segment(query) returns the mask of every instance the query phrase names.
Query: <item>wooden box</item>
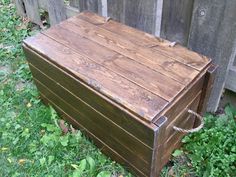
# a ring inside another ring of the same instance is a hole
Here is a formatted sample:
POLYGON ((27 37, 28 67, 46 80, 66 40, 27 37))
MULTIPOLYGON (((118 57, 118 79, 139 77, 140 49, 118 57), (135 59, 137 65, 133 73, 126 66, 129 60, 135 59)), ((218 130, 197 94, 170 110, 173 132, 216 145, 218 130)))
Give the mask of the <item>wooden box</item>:
MULTIPOLYGON (((76 126, 87 133, 102 151, 113 159, 125 165, 139 176, 147 176, 156 177, 170 157, 173 150, 180 145, 180 140, 183 135, 176 127, 187 129, 194 127, 194 113, 187 110, 190 110, 201 113, 209 94, 212 85, 215 68, 209 59, 178 45, 124 25, 88 12, 84 12, 44 31, 39 34, 24 41, 23 46, 35 82, 43 100, 50 104, 68 120, 76 126)), ((198 127, 198 122, 195 123, 198 127)))

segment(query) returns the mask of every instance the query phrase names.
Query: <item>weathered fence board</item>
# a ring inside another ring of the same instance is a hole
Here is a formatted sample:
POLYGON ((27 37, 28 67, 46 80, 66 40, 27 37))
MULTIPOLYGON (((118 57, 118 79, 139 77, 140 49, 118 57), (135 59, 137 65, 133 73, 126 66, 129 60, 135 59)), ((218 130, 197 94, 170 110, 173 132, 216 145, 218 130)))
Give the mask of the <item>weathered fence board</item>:
POLYGON ((163 5, 162 25, 161 30, 161 37, 163 37, 171 41, 175 41, 185 45, 187 44, 190 26, 191 21, 193 4, 193 0, 173 0, 175 1, 169 0, 164 0, 163 5))
POLYGON ((189 43, 189 47, 193 50, 203 54, 210 57, 215 61, 213 62, 219 65, 219 66, 212 92, 208 105, 208 111, 216 111, 225 83, 229 61, 234 47, 233 43, 236 36, 236 22, 235 18, 236 14, 236 1, 209 0, 196 0, 194 4, 193 15, 190 36, 189 43))
POLYGON ((22 16, 23 17, 27 16, 26 15, 25 8, 22 0, 15 0, 16 7, 18 15, 22 16))
POLYGON ((156 9, 155 9, 157 1, 155 0, 150 0, 146 1, 140 0, 125 0, 125 24, 136 28, 149 33, 154 34, 155 32, 155 23, 156 13, 156 9))
POLYGON ((56 0, 58 1, 52 0, 48 0, 48 9, 50 24, 53 25, 58 23, 66 19, 66 11, 64 3, 64 0, 56 0))
POLYGON ((107 3, 108 16, 115 20, 119 21, 120 22, 125 23, 125 0, 108 0, 107 3))
POLYGON ((23 0, 25 9, 27 14, 27 17, 33 22, 41 26, 42 24, 40 16, 39 11, 38 1, 32 0, 23 0))

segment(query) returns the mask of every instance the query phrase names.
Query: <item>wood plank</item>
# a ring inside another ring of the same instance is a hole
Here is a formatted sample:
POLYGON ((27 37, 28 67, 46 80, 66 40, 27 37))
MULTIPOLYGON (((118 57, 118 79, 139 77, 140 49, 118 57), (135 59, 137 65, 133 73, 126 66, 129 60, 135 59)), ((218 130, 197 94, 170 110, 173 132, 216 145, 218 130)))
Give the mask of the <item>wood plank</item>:
POLYGON ((83 37, 82 37, 70 30, 75 26, 65 26, 65 28, 61 28, 65 25, 60 25, 53 28, 42 33, 58 42, 63 44, 69 48, 73 49, 76 52, 87 57, 93 61, 120 75, 129 80, 155 94, 167 100, 169 100, 176 96, 185 86, 178 82, 183 82, 187 79, 183 78, 177 82, 165 76, 158 72, 156 72, 147 67, 136 62, 116 52, 106 48, 83 37), (70 36, 67 35, 69 30, 70 36), (162 84, 167 83, 169 84, 162 84))
MULTIPOLYGON (((165 139, 164 149, 166 150, 162 153, 164 154, 162 157, 162 163, 164 163, 165 164, 169 159, 170 158, 173 151, 175 149, 181 146, 181 139, 182 139, 185 134, 186 136, 186 134, 171 130, 173 131, 169 132, 171 131, 166 131, 167 134, 169 134, 167 139, 165 139)), ((191 129, 193 126, 195 121, 195 117, 194 116, 185 112, 185 113, 182 114, 183 118, 181 124, 180 121, 181 119, 176 120, 178 121, 177 123, 175 120, 174 125, 185 129, 191 129)), ((200 98, 200 92, 197 97, 194 100, 189 106, 188 108, 192 110, 197 112, 198 107, 200 98)), ((172 127, 173 127, 173 124, 170 124, 167 126, 172 127)), ((167 138, 167 136, 165 136, 166 138, 167 138)))
POLYGON ((108 16, 115 20, 120 22, 125 23, 125 0, 108 0, 107 2, 108 16))
POLYGON ((64 0, 56 0, 58 1, 52 0, 48 0, 47 3, 48 1, 47 8, 48 6, 48 11, 50 23, 51 27, 52 26, 59 23, 64 20, 66 19, 66 11, 65 7, 64 0))
MULTIPOLYGON (((49 90, 59 97, 76 110, 87 117, 86 120, 91 121, 96 124, 97 127, 99 127, 104 130, 103 133, 107 130, 112 129, 112 131, 108 134, 110 135, 106 135, 107 133, 103 134, 103 136, 108 136, 109 138, 110 140, 114 139, 114 143, 113 146, 116 144, 115 148, 122 150, 127 149, 131 152, 133 152, 139 158, 147 163, 150 163, 151 155, 152 148, 151 148, 146 145, 141 141, 123 129, 118 125, 113 122, 107 117, 97 111, 89 105, 81 100, 80 98, 74 96, 71 92, 67 90, 45 75, 37 68, 34 66, 30 64, 30 67, 33 75, 35 79, 45 86, 46 86, 48 90, 49 90), (87 112, 87 111, 91 113, 90 114, 86 114, 83 112, 87 112), (119 146, 123 146, 124 147, 119 147, 119 146), (139 147, 138 149, 136 148, 139 147)), ((88 129, 94 129, 94 128, 91 123, 91 127, 85 127, 88 129)))
POLYGON ((158 131, 156 131, 155 137, 154 141, 156 145, 156 147, 153 151, 152 157, 151 170, 150 176, 159 176, 162 168, 161 167, 162 162, 162 158, 164 150, 163 145, 164 145, 165 135, 166 128, 168 124, 167 123, 167 118, 165 116, 161 116, 156 123, 156 124, 158 127, 158 131))
POLYGON ((189 47, 193 50, 212 58, 214 63, 220 66, 216 75, 216 79, 214 83, 212 93, 209 99, 208 111, 216 111, 225 83, 225 80, 227 73, 228 66, 231 56, 235 49, 234 45, 234 41, 236 38, 236 25, 235 21, 236 11, 236 1, 202 0, 195 0, 194 3, 193 14, 190 35, 189 43, 189 47))
POLYGON ((100 94, 96 91, 87 86, 75 78, 53 64, 26 47, 24 45, 24 51, 27 57, 27 60, 36 66, 40 68, 40 70, 48 76, 49 76, 58 83, 75 95, 80 98, 84 101, 103 114, 108 117, 114 122, 130 133, 135 136, 150 147, 154 147, 154 141, 153 143, 154 135, 154 131, 156 131, 158 127, 153 124, 150 124, 140 120, 137 116, 131 115, 128 111, 117 104, 113 102, 109 99, 100 94))
POLYGON ((123 165, 125 165, 128 170, 141 177, 149 177, 138 169, 127 161, 127 160, 122 157, 101 140, 99 139, 93 134, 84 127, 77 121, 72 117, 66 113, 54 103, 41 93, 40 94, 41 99, 44 103, 45 104, 49 104, 54 107, 54 108, 63 118, 71 123, 75 128, 80 129, 80 131, 89 137, 95 144, 100 150, 103 153, 108 156, 113 160, 123 165))
POLYGON ((231 66, 228 73, 225 87, 226 88, 232 91, 236 92, 236 66, 231 66))
POLYGON ((205 79, 203 85, 202 93, 198 109, 198 112, 203 115, 206 111, 207 107, 207 103, 209 99, 210 95, 213 85, 216 73, 217 68, 218 67, 212 64, 208 69, 206 73, 205 79))
POLYGON ((125 24, 136 28, 149 33, 154 34, 155 32, 155 27, 156 9, 156 0, 150 0, 146 1, 140 0, 125 0, 125 24))
POLYGON ((17 13, 19 16, 26 17, 26 13, 24 5, 23 0, 14 0, 16 7, 17 13))
POLYGON ((38 1, 32 0, 23 0, 25 9, 26 11, 27 16, 30 20, 32 22, 40 26, 42 26, 41 18, 39 12, 39 10, 38 1))
MULTIPOLYGON (((190 114, 187 112, 189 108, 190 109, 199 113, 197 107, 198 107, 201 96, 202 91, 200 91, 200 92, 196 94, 196 96, 192 98, 191 102, 189 103, 188 104, 173 120, 169 121, 167 121, 168 123, 168 125, 167 125, 164 137, 165 141, 171 137, 175 132, 175 129, 174 131, 173 126, 184 127, 185 123, 185 122, 188 118, 190 114)), ((200 124, 196 124, 196 126, 198 125, 200 124)), ((168 120, 168 117, 167 118, 168 120)))
POLYGON ((155 121, 155 119, 157 124, 159 116, 164 116, 168 118, 167 124, 169 124, 182 110, 186 108, 186 107, 197 94, 202 90, 205 77, 206 71, 203 71, 199 77, 181 94, 182 96, 175 100, 175 101, 168 105, 164 111, 160 113, 160 115, 156 117, 157 118, 152 120, 155 121))
POLYGON ((70 49, 62 45, 43 35, 39 35, 27 39, 23 42, 32 48, 32 49, 37 51, 59 67, 63 69, 91 87, 120 105, 125 107, 131 112, 138 116, 142 119, 146 121, 151 122, 154 117, 169 103, 160 97, 149 92, 124 78, 108 70, 102 66, 95 63, 90 60, 86 57, 74 52, 70 49))
POLYGON ((63 28, 67 28, 76 33, 76 34, 95 42, 107 48, 123 55, 152 69, 160 73, 180 82, 185 84, 191 82, 193 78, 194 78, 198 75, 198 71, 196 71, 175 60, 163 55, 156 51, 151 51, 150 49, 141 47, 130 41, 111 32, 98 27, 80 19, 76 18, 70 18, 60 26, 63 28))
POLYGON ((86 10, 97 13, 98 11, 98 0, 80 0, 77 2, 75 2, 80 4, 77 5, 80 11, 81 12, 86 10))
POLYGON ((69 5, 72 7, 78 8, 79 10, 80 4, 80 0, 69 0, 69 5))
POLYGON ((174 0, 176 1, 169 0, 165 0, 163 4, 162 24, 161 33, 161 37, 167 39, 171 41, 174 41, 186 46, 187 45, 190 27, 193 5, 194 0, 174 0))
POLYGON ((175 45, 175 47, 169 47, 170 43, 170 42, 151 35, 138 30, 119 23, 112 20, 106 23, 105 18, 104 18, 93 13, 85 12, 84 12, 79 15, 76 17, 85 20, 93 24, 103 28, 117 34, 119 34, 120 37, 128 39, 134 43, 140 46, 149 48, 149 50, 156 50, 160 53, 175 60, 179 61, 200 71, 205 68, 206 65, 210 63, 209 59, 199 54, 189 50, 186 48, 179 45, 175 45))
POLYGON ((108 146, 133 165, 137 167, 144 173, 148 174, 149 172, 147 163, 141 159, 133 152, 128 150, 127 147, 123 146, 118 142, 117 143, 117 139, 112 138, 110 135, 111 132, 109 128, 103 129, 105 128, 98 127, 97 123, 92 121, 91 118, 96 118, 97 114, 95 114, 86 109, 80 108, 79 110, 72 107, 57 95, 55 94, 44 85, 37 80, 35 78, 35 83, 40 91, 46 98, 50 100, 61 109, 76 120, 84 127, 87 129, 99 139, 102 139, 104 143, 108 146))

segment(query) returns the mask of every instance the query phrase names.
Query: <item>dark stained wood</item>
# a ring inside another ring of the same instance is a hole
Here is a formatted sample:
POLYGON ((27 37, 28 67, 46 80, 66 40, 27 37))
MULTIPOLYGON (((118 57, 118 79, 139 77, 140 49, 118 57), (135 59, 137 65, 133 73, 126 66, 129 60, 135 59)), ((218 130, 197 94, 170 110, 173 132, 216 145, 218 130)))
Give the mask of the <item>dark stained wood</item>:
POLYGON ((193 5, 194 0, 173 0, 175 1, 169 0, 164 0, 163 3, 162 23, 161 28, 161 37, 167 39, 171 41, 175 41, 182 44, 186 46, 187 45, 190 27, 193 5))
MULTIPOLYGON (((157 95, 167 100, 174 97, 176 95, 183 89, 184 85, 169 78, 159 72, 154 71, 149 68, 130 59, 112 50, 106 49, 100 45, 89 40, 81 37, 72 31, 70 31, 70 38, 64 37, 69 31, 58 26, 51 29, 44 33, 46 35, 63 44, 77 52, 89 58, 93 61, 107 68, 129 80, 157 95), (96 49, 96 53, 92 52, 96 49)), ((181 81, 185 81, 184 77, 181 81)))
MULTIPOLYGON (((187 111, 189 110, 187 109, 194 109, 192 110, 198 112, 196 107, 198 107, 200 99, 201 94, 201 90, 200 92, 195 95, 197 96, 194 96, 189 104, 171 121, 167 121, 169 122, 167 127, 166 128, 165 134, 164 137, 165 141, 175 133, 175 129, 174 131, 173 126, 175 126, 179 127, 184 128, 185 122, 185 121, 189 116, 190 115, 187 111)), ((168 117, 167 118, 168 120, 168 117)))
POLYGON ((62 108, 61 108, 51 100, 47 97, 41 93, 40 92, 40 96, 42 100, 45 104, 49 104, 53 106, 59 114, 64 117, 64 119, 70 122, 75 128, 79 128, 80 130, 91 138, 95 144, 99 147, 102 152, 103 153, 109 156, 114 160, 120 163, 121 164, 125 165, 131 168, 128 168, 128 170, 141 177, 148 177, 148 175, 143 173, 144 172, 140 171, 141 169, 136 168, 134 165, 130 164, 130 162, 121 156, 111 148, 95 135, 89 131, 83 126, 74 118, 72 114, 68 114, 64 111, 64 107, 62 108))
POLYGON ((68 90, 76 96, 80 98, 84 101, 103 114, 108 117, 114 122, 130 133, 135 136, 150 147, 153 147, 154 143, 153 140, 154 136, 154 132, 157 128, 157 126, 142 121, 138 118, 133 115, 130 115, 129 112, 97 92, 76 79, 53 64, 29 49, 24 45, 24 50, 28 61, 39 68, 44 73, 52 78, 56 82, 68 90))
POLYGON ((161 116, 156 123, 156 124, 158 127, 158 132, 157 130, 154 138, 155 146, 153 150, 152 159, 151 169, 150 176, 159 176, 160 172, 161 172, 162 158, 164 151, 164 146, 163 146, 165 138, 165 134, 167 123, 167 118, 165 116, 161 116))
POLYGON ((169 47, 170 43, 170 42, 141 31, 135 29, 119 23, 111 20, 107 23, 104 18, 95 14, 87 12, 84 12, 74 18, 79 18, 87 21, 93 24, 103 28, 121 36, 122 36, 127 39, 128 39, 134 43, 143 47, 149 47, 149 50, 156 50, 160 53, 165 55, 166 57, 170 57, 175 60, 179 61, 200 71, 206 67, 210 62, 208 58, 189 50, 186 48, 179 45, 177 45, 174 47, 169 47))
MULTIPOLYGON (((106 144, 119 154, 125 159, 135 166, 141 168, 139 169, 145 173, 149 173, 148 167, 150 162, 148 162, 143 159, 137 154, 131 150, 130 151, 130 146, 126 146, 120 143, 126 140, 120 136, 112 137, 111 134, 110 128, 105 125, 97 123, 97 122, 92 120, 92 119, 97 118, 98 121, 100 116, 96 113, 92 112, 88 109, 84 109, 82 105, 79 110, 75 108, 68 104, 62 99, 47 88, 41 83, 35 79, 35 84, 36 82, 37 87, 48 99, 52 100, 55 104, 64 109, 64 111, 68 114, 72 116, 77 120, 87 129, 92 133, 96 135, 99 139, 103 139, 104 143, 106 144), (106 135, 106 137, 103 136, 106 135)), ((120 131, 122 130, 116 129, 112 129, 112 132, 116 132, 116 130, 120 131)), ((142 146, 139 145, 137 149, 139 148, 142 149, 142 146)), ((152 152, 150 149, 150 156, 152 155, 151 152, 152 152)))
POLYGON ((72 51, 68 48, 64 46, 59 43, 56 43, 52 40, 48 38, 46 39, 41 34, 37 37, 28 38, 25 42, 25 44, 30 45, 33 49, 37 49, 41 54, 46 54, 48 59, 64 69, 65 70, 76 77, 80 80, 87 84, 94 89, 103 94, 117 103, 125 107, 132 112, 137 115, 142 119, 150 122, 167 104, 167 102, 161 98, 147 91, 133 83, 122 77, 108 70, 102 66, 98 65, 87 58, 79 54, 72 51))
MULTIPOLYGON (((46 85, 48 90, 53 91, 54 94, 58 96, 62 99, 68 104, 76 110, 76 108, 78 108, 78 112, 82 113, 88 110, 89 113, 85 114, 87 118, 86 120, 91 121, 97 124, 96 126, 104 130, 104 131, 108 130, 110 131, 109 135, 109 139, 114 141, 114 145, 113 149, 120 149, 124 150, 125 148, 137 155, 137 156, 143 160, 148 163, 150 163, 151 148, 144 144, 138 139, 127 132, 121 127, 110 120, 102 114, 98 112, 79 98, 74 96, 74 95, 67 90, 39 71, 35 66, 31 65, 30 66, 34 77, 39 83, 39 79, 41 84, 46 85), (118 147, 120 143, 123 147, 118 147), (111 129, 113 130, 111 132, 110 129, 111 129)), ((85 128, 89 129, 92 127, 87 127, 85 128)), ((103 136, 107 133, 103 132, 103 136)), ((94 129, 93 125, 92 128, 94 129)))
MULTIPOLYGON (((188 109, 200 112, 211 87, 215 68, 211 66, 211 61, 206 58, 179 46, 171 46, 171 42, 166 41, 123 25, 88 12, 84 12, 80 15, 69 19, 55 26, 50 29, 24 41, 23 47, 36 84, 44 100, 54 106, 66 118, 78 127, 82 128, 93 139, 114 159, 120 160, 131 168, 140 176, 155 177, 160 175, 161 169, 169 159, 173 150, 181 145, 180 140, 185 135, 174 130, 173 126, 189 129, 194 126, 194 116, 188 113, 188 109)), ((146 12, 145 8, 151 4, 160 4, 162 0, 145 2, 137 1, 136 8, 141 12, 137 12, 140 16, 136 17, 132 16, 135 20, 142 20, 150 16, 151 12, 146 12)), ((126 9, 133 0, 129 0, 115 5, 130 15, 131 10, 136 13, 136 9, 126 9)), ((91 1, 80 1, 85 8, 91 1)), ((106 1, 97 0, 106 6, 106 1)), ((157 16, 157 7, 153 7, 153 8, 157 16)), ((101 12, 101 3, 98 7, 101 12)))
MULTIPOLYGON (((181 97, 177 98, 174 102, 167 107, 166 108, 162 113, 159 113, 163 116, 164 116, 168 117, 167 124, 169 124, 181 111, 187 107, 187 106, 192 100, 201 90, 203 86, 205 72, 203 72, 199 78, 200 79, 195 80, 192 85, 183 92, 181 97)), ((158 115, 157 118, 156 120, 158 120, 158 115)), ((154 118, 153 120, 155 120, 154 118)))
MULTIPOLYGON (((161 74, 184 84, 189 83, 193 78, 197 76, 199 72, 196 71, 177 61, 168 57, 164 56, 155 51, 150 51, 150 49, 139 46, 135 44, 124 38, 120 38, 119 36, 116 36, 112 33, 101 28, 97 29, 96 30, 96 26, 90 24, 90 23, 83 21, 79 19, 74 20, 71 17, 70 22, 72 19, 74 23, 67 23, 68 21, 60 25, 63 28, 69 29, 78 35, 79 35, 103 46, 107 48, 123 55, 131 59, 156 71, 161 73, 161 74)), ((171 83, 170 81, 165 84, 171 83)))
POLYGON ((198 111, 199 113, 204 114, 208 106, 207 105, 213 85, 217 69, 217 66, 216 66, 212 64, 208 69, 206 73, 204 82, 203 89, 200 102, 199 104, 198 111))

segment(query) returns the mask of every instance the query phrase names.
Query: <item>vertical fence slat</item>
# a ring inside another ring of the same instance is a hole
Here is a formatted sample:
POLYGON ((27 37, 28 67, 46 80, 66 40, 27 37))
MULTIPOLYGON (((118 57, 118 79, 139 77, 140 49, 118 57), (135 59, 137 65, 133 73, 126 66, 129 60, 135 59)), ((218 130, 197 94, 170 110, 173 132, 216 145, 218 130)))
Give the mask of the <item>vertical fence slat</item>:
POLYGON ((98 0, 79 0, 79 9, 81 12, 85 10, 87 10, 93 12, 98 13, 98 0))
POLYGON ((17 14, 23 17, 26 17, 26 14, 23 2, 23 0, 16 0, 14 1, 16 6, 17 14))
POLYGON ((161 32, 161 37, 165 38, 171 41, 175 41, 184 45, 188 45, 187 44, 188 39, 192 14, 193 4, 194 0, 173 0, 175 1, 169 0, 164 0, 163 5, 162 25, 161 32))
POLYGON ((79 8, 79 1, 81 0, 69 0, 69 5, 72 7, 79 8))
POLYGON ((40 25, 41 26, 42 24, 40 16, 39 9, 38 1, 34 0, 23 0, 27 16, 30 20, 36 24, 40 25))
POLYGON ((203 54, 212 58, 214 62, 219 65, 218 71, 216 77, 211 95, 208 104, 208 111, 216 111, 225 83, 226 76, 229 63, 231 55, 234 49, 233 47, 234 39, 236 39, 236 23, 235 19, 236 15, 236 1, 207 0, 195 0, 194 4, 193 13, 192 23, 191 27, 189 43, 189 47, 193 50, 203 54))
POLYGON ((159 37, 161 36, 161 26, 162 22, 163 6, 163 1, 165 0, 157 0, 156 7, 156 12, 155 27, 155 35, 159 37))
POLYGON ((50 23, 51 26, 56 24, 66 19, 66 11, 65 7, 64 0, 48 0, 48 11, 50 23))
POLYGON ((108 16, 115 20, 120 22, 125 23, 125 14, 124 10, 125 0, 107 0, 107 6, 108 12, 108 16))
POLYGON ((125 24, 136 28, 152 34, 155 34, 155 27, 156 9, 156 5, 157 1, 155 0, 146 0, 148 1, 140 0, 125 0, 125 24))

